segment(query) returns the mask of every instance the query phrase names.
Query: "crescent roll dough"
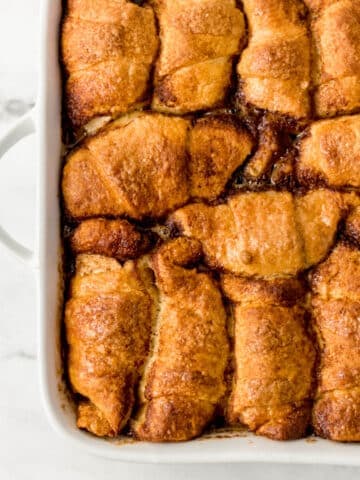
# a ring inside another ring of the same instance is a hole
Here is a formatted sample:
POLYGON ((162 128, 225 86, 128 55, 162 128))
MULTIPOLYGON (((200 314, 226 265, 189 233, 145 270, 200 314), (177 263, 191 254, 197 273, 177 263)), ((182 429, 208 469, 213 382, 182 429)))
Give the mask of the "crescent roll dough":
POLYGON ((70 244, 72 252, 76 254, 85 253, 91 253, 115 258, 120 261, 124 261, 128 259, 135 258, 145 252, 152 245, 148 234, 138 231, 135 226, 123 219, 111 220, 97 218, 83 221, 76 228, 72 234, 70 244))
POLYGON ((313 370, 315 358, 315 351, 307 331, 305 319, 305 311, 301 306, 304 295, 304 289, 300 282, 294 279, 284 280, 279 279, 271 281, 248 279, 225 274, 222 278, 223 290, 234 304, 234 323, 233 332, 234 354, 234 377, 231 394, 229 399, 227 416, 230 424, 244 423, 257 434, 280 440, 299 438, 305 436, 311 417, 311 402, 313 391, 313 370))
POLYGON ((116 436, 127 423, 134 403, 134 390, 144 363, 148 350, 154 311, 152 298, 147 289, 144 274, 136 263, 129 261, 122 266, 114 259, 98 255, 83 254, 76 257, 76 273, 71 282, 70 297, 66 304, 65 313, 66 336, 68 345, 68 370, 70 383, 74 391, 82 396, 78 408, 77 425, 99 436, 116 436))
POLYGON ((352 441, 360 441, 360 327, 359 323, 360 315, 360 251, 355 247, 340 243, 333 251, 326 261, 317 267, 313 274, 312 279, 313 298, 312 299, 314 328, 317 333, 320 355, 316 401, 313 412, 313 422, 316 433, 322 437, 345 442, 352 441))
POLYGON ((237 8, 235 0, 189 0, 185 2, 181 0, 151 0, 156 10, 159 22, 161 43, 160 52, 155 71, 155 88, 152 108, 163 111, 183 113, 222 106, 231 81, 233 56, 239 53, 245 36, 245 25, 242 12, 237 8))
POLYGON ((226 316, 220 292, 208 273, 200 273, 195 269, 188 266, 199 260, 201 255, 201 248, 198 242, 180 237, 164 245, 155 253, 152 261, 160 302, 153 351, 147 366, 142 383, 142 397, 143 405, 133 427, 136 436, 142 440, 155 441, 177 441, 190 439, 200 434, 208 423, 214 418, 215 409, 225 392, 224 373, 228 358, 228 344, 226 326, 226 316))
POLYGON ((311 12, 311 30, 313 38, 313 71, 314 99, 315 112, 318 117, 325 117, 357 111, 360 107, 360 0, 304 0, 311 12))
POLYGON ((62 28, 61 45, 63 62, 68 76, 65 87, 65 102, 67 113, 73 127, 80 128, 95 117, 104 115, 113 117, 133 109, 143 103, 147 92, 151 66, 157 52, 158 42, 153 10, 147 6, 141 7, 130 1, 122 0, 68 0, 66 12, 62 28))
POLYGON ((305 16, 305 9, 301 0, 242 0, 249 27, 249 42, 241 57, 237 67, 240 83, 239 87, 242 100, 246 103, 262 109, 297 118, 307 117, 310 112, 309 92, 310 78, 310 41, 308 37, 305 16))
POLYGON ((354 115, 319 121, 312 124, 307 135, 300 141, 299 148, 299 155, 296 164, 296 172, 299 182, 304 185, 310 186, 318 182, 323 183, 335 188, 347 187, 360 188, 360 115, 354 115))
POLYGON ((199 203, 189 205, 178 210, 171 215, 169 223, 174 223, 183 235, 199 240, 202 245, 207 265, 213 268, 248 276, 262 276, 293 275, 317 263, 325 257, 333 243, 337 229, 344 207, 344 202, 340 194, 327 190, 315 190, 303 196, 295 196, 287 192, 268 191, 259 193, 251 192, 241 193, 229 198, 226 204, 211 206, 199 203))
POLYGON ((190 126, 189 121, 181 118, 169 117, 157 114, 152 115, 143 113, 121 118, 104 131, 86 141, 80 148, 70 155, 63 171, 62 189, 66 208, 71 216, 79 219, 97 215, 126 215, 136 219, 147 217, 161 217, 170 210, 185 203, 189 196, 186 173, 186 147, 187 131, 190 126))

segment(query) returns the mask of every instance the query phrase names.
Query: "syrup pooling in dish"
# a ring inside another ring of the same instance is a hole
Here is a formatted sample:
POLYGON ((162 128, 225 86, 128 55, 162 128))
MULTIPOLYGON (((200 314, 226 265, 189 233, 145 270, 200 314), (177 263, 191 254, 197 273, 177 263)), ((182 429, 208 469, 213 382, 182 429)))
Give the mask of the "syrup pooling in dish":
POLYGON ((188 441, 217 426, 243 428, 278 441, 300 438, 312 432, 323 437, 343 442, 360 440, 359 327, 360 230, 359 114, 358 1, 342 0, 225 0, 151 0, 139 2, 123 0, 68 0, 65 4, 61 38, 64 73, 64 137, 78 140, 75 146, 68 145, 61 181, 66 277, 64 320, 64 365, 77 408, 77 426, 103 438, 126 434, 146 442, 188 441))

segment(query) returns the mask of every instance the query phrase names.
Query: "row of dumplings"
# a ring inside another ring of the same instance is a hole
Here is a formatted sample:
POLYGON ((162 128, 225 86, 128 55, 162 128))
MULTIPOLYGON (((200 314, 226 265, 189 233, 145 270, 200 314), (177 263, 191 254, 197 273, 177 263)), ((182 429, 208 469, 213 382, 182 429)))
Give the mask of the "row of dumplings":
POLYGON ((235 107, 250 107, 273 112, 292 118, 326 117, 355 112, 360 106, 360 46, 358 41, 360 30, 360 0, 243 0, 241 10, 235 0, 150 0, 146 2, 133 2, 126 0, 67 0, 61 38, 62 59, 66 76, 65 85, 65 99, 66 113, 75 131, 97 117, 113 118, 150 104, 155 111, 179 114, 213 109, 229 106, 228 97, 236 82, 235 107))
MULTIPOLYGON (((270 170, 280 178, 278 185, 272 174, 273 186, 281 186, 282 178, 279 172, 287 165, 287 177, 292 178, 291 187, 310 189, 320 185, 337 189, 360 189, 360 115, 345 116, 314 122, 294 143, 287 146, 281 158, 282 147, 271 134, 278 135, 276 128, 262 131, 258 139, 236 115, 206 115, 193 121, 184 118, 151 112, 139 112, 119 118, 95 136, 89 138, 69 154, 63 171, 62 188, 65 212, 72 219, 82 219, 94 216, 126 216, 136 220, 161 219, 170 212, 185 204, 198 201, 213 202, 230 189, 234 177, 241 177, 240 186, 251 186, 252 179, 260 180, 270 170)), ((269 181, 263 181, 263 187, 269 185, 269 181)))
POLYGON ((137 438, 150 441, 179 441, 194 438, 216 419, 223 418, 228 426, 246 425, 250 430, 273 439, 283 440, 304 437, 312 424, 317 435, 339 441, 360 441, 360 334, 359 327, 360 305, 360 210, 357 196, 317 189, 301 198, 284 192, 239 193, 228 207, 232 212, 198 204, 180 209, 169 222, 177 225, 179 237, 171 239, 146 254, 153 244, 153 238, 124 220, 89 219, 80 223, 69 239, 75 261, 75 272, 72 278, 65 313, 69 379, 73 390, 78 394, 77 425, 99 436, 113 436, 130 431, 137 438), (309 273, 294 275, 317 264, 309 273), (343 224, 340 240, 336 230, 343 224))

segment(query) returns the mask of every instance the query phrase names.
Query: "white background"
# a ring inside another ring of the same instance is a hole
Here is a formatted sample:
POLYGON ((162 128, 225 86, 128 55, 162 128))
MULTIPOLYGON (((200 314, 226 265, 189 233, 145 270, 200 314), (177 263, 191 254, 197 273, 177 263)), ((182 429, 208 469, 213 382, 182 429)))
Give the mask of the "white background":
MULTIPOLYGON (((181 466, 131 465, 100 459, 69 448, 50 428, 44 415, 40 401, 37 374, 35 293, 35 281, 33 272, 8 255, 0 245, 0 480, 69 479, 144 479, 149 480, 176 479, 267 479, 286 480, 306 478, 310 480, 360 479, 360 469, 341 467, 282 465, 253 465, 181 466)), ((35 103, 39 17, 39 0, 0 0, 0 136, 15 119, 35 103)), ((36 153, 34 149, 34 139, 30 137, 23 141, 2 159, 0 166, 0 223, 26 245, 31 246, 34 229, 36 153)))

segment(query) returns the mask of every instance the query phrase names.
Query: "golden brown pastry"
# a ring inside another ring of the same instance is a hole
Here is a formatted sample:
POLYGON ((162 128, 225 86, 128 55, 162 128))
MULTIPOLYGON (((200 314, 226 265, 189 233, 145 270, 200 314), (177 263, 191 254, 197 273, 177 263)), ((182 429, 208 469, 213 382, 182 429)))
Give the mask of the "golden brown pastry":
POLYGON ((254 146, 254 142, 248 130, 237 120, 235 116, 227 115, 220 116, 206 116, 198 120, 195 125, 190 134, 190 144, 189 151, 190 155, 189 172, 191 195, 194 198, 200 198, 209 200, 213 200, 221 194, 234 171, 243 164, 254 146))
POLYGON ((83 397, 78 406, 77 425, 99 436, 116 436, 127 423, 134 403, 134 390, 148 351, 151 328, 154 313, 152 299, 146 287, 145 269, 130 260, 123 267, 114 259, 102 256, 82 254, 76 257, 76 273, 71 282, 70 297, 66 304, 65 314, 66 336, 69 349, 68 358, 68 367, 69 377, 73 390, 83 397))
POLYGON ((231 77, 233 56, 239 53, 245 36, 245 25, 243 15, 236 5, 236 0, 189 0, 185 2, 181 0, 151 0, 157 12, 160 29, 160 37, 161 41, 160 54, 155 71, 155 89, 153 103, 153 108, 158 110, 182 114, 188 112, 217 107, 223 103, 231 81, 231 77))
POLYGON ((139 113, 124 117, 114 122, 100 133, 87 140, 69 156, 63 172, 62 189, 66 211, 71 217, 79 219, 100 215, 125 215, 139 220, 147 217, 160 218, 170 211, 186 203, 190 196, 212 200, 222 192, 233 171, 245 161, 253 145, 253 140, 245 127, 231 115, 205 117, 197 121, 191 132, 190 121, 182 118, 148 113, 139 113))
POLYGON ((312 278, 313 300, 312 298, 314 328, 317 334, 320 352, 320 358, 316 401, 313 412, 313 423, 317 434, 325 438, 340 441, 360 441, 360 330, 359 326, 360 310, 360 251, 354 247, 341 243, 333 251, 327 260, 316 269, 312 278))
POLYGON ((124 0, 68 0, 66 13, 63 24, 61 40, 62 58, 68 76, 65 87, 65 101, 67 113, 73 127, 82 127, 94 117, 106 115, 112 117, 133 109, 144 101, 147 91, 151 66, 157 52, 158 42, 153 10, 147 6, 141 7, 130 1, 124 0))
POLYGON ((206 262, 210 267, 244 275, 274 276, 279 275, 292 275, 317 263, 325 257, 333 243, 339 222, 345 207, 340 194, 327 190, 316 190, 303 196, 295 196, 287 192, 268 191, 259 193, 251 192, 241 193, 229 198, 226 204, 211 206, 197 203, 186 206, 173 213, 170 218, 170 223, 174 223, 183 235, 197 239, 201 242, 206 262))
POLYGON ((125 215, 139 220, 148 216, 160 218, 170 210, 185 203, 189 196, 186 172, 186 142, 189 123, 186 119, 141 113, 122 118, 115 122, 101 133, 89 139, 69 157, 63 173, 62 188, 66 210, 73 218, 84 218, 95 215, 125 215))
POLYGON ((313 38, 313 84, 315 88, 314 95, 315 112, 317 116, 324 117, 357 111, 360 107, 360 0, 304 0, 311 12, 311 30, 313 38))
POLYGON ((295 439, 305 436, 311 417, 311 400, 313 392, 313 372, 315 357, 315 351, 307 331, 305 319, 305 311, 301 306, 304 294, 303 286, 295 279, 277 279, 269 281, 248 279, 225 274, 222 278, 222 286, 225 293, 234 304, 234 325, 233 330, 234 352, 234 376, 231 394, 229 399, 227 416, 230 424, 244 423, 256 434, 279 440, 295 439))
POLYGON ((183 238, 178 238, 162 246, 153 257, 152 264, 155 274, 160 301, 153 351, 145 372, 142 389, 143 405, 133 427, 136 437, 144 440, 161 442, 186 440, 199 435, 214 416, 215 409, 225 392, 224 373, 228 358, 228 345, 226 327, 226 316, 220 292, 209 275, 189 267, 201 258, 201 248, 198 242, 183 238))
POLYGON ((360 187, 360 115, 346 116, 334 119, 318 121, 312 124, 308 134, 300 141, 299 150, 299 156, 296 165, 296 174, 301 184, 306 185, 311 185, 321 182, 333 187, 360 187))
POLYGON ((76 254, 85 253, 97 254, 116 258, 118 260, 123 261, 129 259, 136 258, 147 250, 150 245, 150 239, 148 235, 139 231, 139 230, 127 221, 122 219, 114 220, 101 219, 100 218, 86 220, 80 223, 76 228, 71 237, 70 243, 72 252, 76 254))
POLYGON ((242 101, 255 107, 296 118, 308 117, 310 110, 309 94, 310 76, 310 45, 305 18, 306 11, 301 0, 242 0, 249 27, 249 40, 248 45, 241 56, 237 69, 240 80, 239 87, 242 101))

